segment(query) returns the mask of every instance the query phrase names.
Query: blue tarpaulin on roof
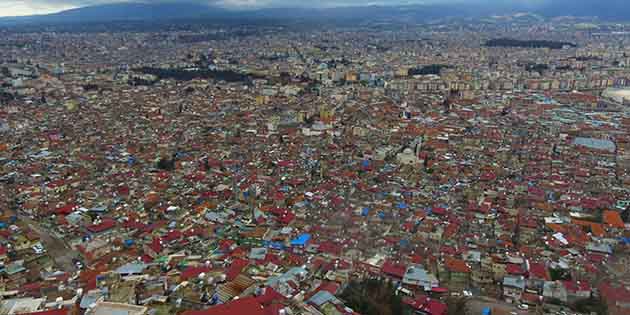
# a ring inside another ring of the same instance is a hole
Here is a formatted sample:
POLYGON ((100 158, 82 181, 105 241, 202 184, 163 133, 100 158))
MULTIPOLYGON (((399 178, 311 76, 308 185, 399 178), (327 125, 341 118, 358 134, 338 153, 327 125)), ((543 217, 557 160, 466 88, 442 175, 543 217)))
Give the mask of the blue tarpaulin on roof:
POLYGON ((381 211, 378 213, 379 218, 384 219, 385 217, 385 213, 381 211))
POLYGON ((361 215, 363 216, 367 216, 369 215, 369 211, 370 209, 366 207, 365 206, 362 210, 361 215))
POLYGON ((310 240, 311 236, 310 234, 306 233, 299 235, 297 238, 292 240, 291 243, 292 246, 305 246, 308 241, 310 240))
POLYGON ((362 165, 363 168, 367 168, 370 167, 370 161, 368 160, 363 160, 362 165))
POLYGON ((401 203, 398 203, 398 208, 401 209, 407 209, 408 207, 409 206, 405 203, 403 202, 399 202, 401 203))

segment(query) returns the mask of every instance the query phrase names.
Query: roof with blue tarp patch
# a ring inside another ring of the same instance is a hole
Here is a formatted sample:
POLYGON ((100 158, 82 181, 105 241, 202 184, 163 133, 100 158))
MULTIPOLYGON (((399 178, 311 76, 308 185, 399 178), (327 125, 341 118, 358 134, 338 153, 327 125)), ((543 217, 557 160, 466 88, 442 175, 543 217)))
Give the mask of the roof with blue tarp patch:
POLYGON ((310 240, 311 236, 310 234, 306 233, 300 235, 299 236, 291 241, 291 245, 294 246, 305 246, 308 241, 310 240))
POLYGON ((368 216, 369 214, 370 209, 368 207, 364 207, 361 212, 361 215, 364 216, 368 216))

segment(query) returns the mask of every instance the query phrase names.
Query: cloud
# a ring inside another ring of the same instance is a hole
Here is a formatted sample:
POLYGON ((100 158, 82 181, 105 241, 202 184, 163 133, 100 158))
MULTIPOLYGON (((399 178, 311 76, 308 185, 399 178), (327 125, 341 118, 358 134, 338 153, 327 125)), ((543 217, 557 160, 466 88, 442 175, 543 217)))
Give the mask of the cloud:
POLYGON ((108 3, 123 2, 126 0, 0 0, 0 16, 18 16, 23 15, 44 14, 56 12, 73 8, 92 5, 108 3))

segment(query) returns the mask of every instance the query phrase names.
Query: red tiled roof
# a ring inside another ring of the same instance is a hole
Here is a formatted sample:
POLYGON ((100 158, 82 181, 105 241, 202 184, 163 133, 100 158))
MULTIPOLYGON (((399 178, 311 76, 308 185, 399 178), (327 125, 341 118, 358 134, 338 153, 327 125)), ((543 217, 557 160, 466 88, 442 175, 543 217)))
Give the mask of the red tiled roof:
POLYGON ((530 263, 530 268, 529 272, 531 278, 539 279, 543 280, 548 281, 550 280, 550 276, 544 264, 540 263, 530 263))
POLYGON ((39 291, 42 287, 42 283, 38 282, 34 282, 36 283, 31 283, 23 285, 20 289, 20 292, 39 291))
POLYGON ((106 231, 112 228, 116 225, 116 221, 112 219, 103 219, 103 221, 102 222, 98 224, 94 224, 87 227, 87 230, 93 233, 98 233, 106 231))
POLYGON ((436 207, 432 209, 432 213, 436 215, 445 215, 446 213, 446 208, 440 207, 436 207))
POLYGON ((55 209, 54 212, 55 214, 60 215, 67 215, 73 212, 78 206, 74 204, 69 204, 62 206, 55 209))
POLYGON ((619 213, 619 212, 607 210, 603 212, 603 222, 608 225, 612 227, 624 229, 625 225, 619 213))
POLYGON ((452 258, 448 258, 448 256, 445 260, 446 267, 449 271, 456 272, 464 273, 468 273, 472 270, 466 264, 463 260, 452 258))
POLYGON ((528 302, 532 304, 539 304, 541 301, 541 296, 539 295, 526 292, 525 291, 521 297, 522 300, 528 302))
POLYGON ((506 272, 509 274, 514 275, 523 275, 525 272, 521 266, 514 264, 507 264, 506 268, 506 272))
POLYGON ((630 291, 623 286, 615 287, 609 282, 602 282, 598 288, 602 297, 609 303, 613 302, 613 305, 615 302, 630 303, 630 291))
POLYGON ((243 268, 244 268, 249 264, 247 260, 241 259, 237 259, 232 262, 232 263, 228 269, 227 268, 226 274, 227 280, 230 281, 234 280, 241 272, 243 268))
POLYGON ((150 245, 149 246, 150 249, 152 250, 157 254, 159 254, 160 253, 162 249, 162 245, 160 240, 158 237, 154 237, 150 245))
POLYGON ((321 243, 320 242, 318 249, 321 252, 336 255, 340 255, 342 250, 342 246, 341 245, 331 241, 325 241, 321 243))
POLYGON ((430 315, 445 315, 447 310, 447 305, 443 303, 438 300, 432 299, 422 295, 412 299, 406 299, 402 302, 417 310, 419 310, 430 315))
POLYGON ((264 308, 265 315, 280 315, 280 312, 283 308, 284 310, 284 305, 274 303, 264 308))
POLYGON ((180 278, 183 280, 187 280, 196 277, 201 274, 209 272, 211 269, 210 267, 202 266, 198 267, 189 267, 187 268, 181 273, 180 278))
POLYGON ((182 232, 178 230, 171 230, 173 231, 169 231, 166 235, 162 237, 162 241, 164 242, 168 242, 182 238, 183 236, 182 232))
POLYGON ((392 276, 399 278, 403 278, 406 272, 406 267, 404 264, 391 262, 392 261, 385 261, 382 267, 381 266, 381 271, 386 274, 392 276))
POLYGON ((286 298, 271 287, 267 287, 266 289, 265 287, 265 293, 257 297, 256 298, 256 299, 260 304, 265 305, 269 305, 273 303, 274 302, 280 302, 285 300, 286 298))

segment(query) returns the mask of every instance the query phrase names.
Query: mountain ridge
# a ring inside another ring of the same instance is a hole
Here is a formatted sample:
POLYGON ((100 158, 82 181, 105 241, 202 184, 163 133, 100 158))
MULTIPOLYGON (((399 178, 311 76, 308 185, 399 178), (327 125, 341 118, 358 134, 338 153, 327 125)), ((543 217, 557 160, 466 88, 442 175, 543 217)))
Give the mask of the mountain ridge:
POLYGON ((271 8, 252 10, 229 10, 221 7, 196 3, 179 2, 157 3, 135 2, 116 3, 82 7, 51 14, 16 17, 0 17, 0 25, 38 24, 55 23, 79 23, 125 21, 149 21, 187 19, 210 19, 225 20, 269 18, 273 19, 372 20, 382 20, 387 19, 414 22, 450 17, 476 17, 514 13, 525 9, 546 17, 565 16, 598 16, 604 19, 621 20, 630 20, 630 10, 622 10, 629 5, 622 0, 610 0, 604 9, 598 1, 587 0, 577 3, 573 0, 556 0, 536 8, 505 4, 492 6, 473 4, 432 4, 385 6, 361 6, 311 9, 299 8, 271 8))

